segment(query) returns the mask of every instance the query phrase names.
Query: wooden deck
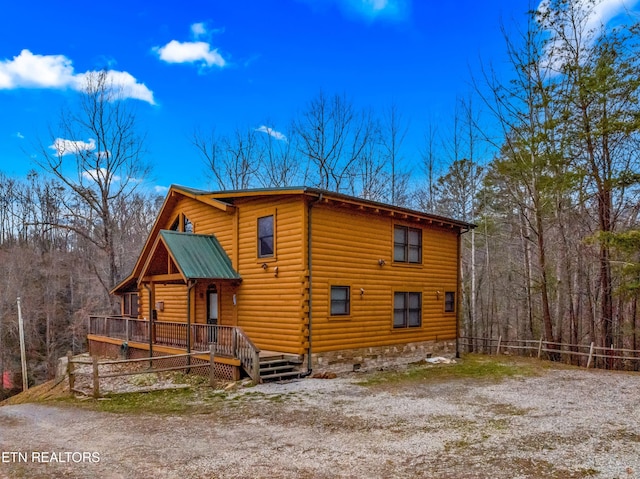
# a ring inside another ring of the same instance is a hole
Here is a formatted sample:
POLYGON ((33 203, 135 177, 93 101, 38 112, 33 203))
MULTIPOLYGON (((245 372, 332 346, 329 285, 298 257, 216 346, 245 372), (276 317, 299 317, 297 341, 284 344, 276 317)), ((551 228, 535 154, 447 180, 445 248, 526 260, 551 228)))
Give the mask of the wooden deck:
POLYGON ((217 363, 222 363, 243 368, 252 379, 273 380, 290 379, 301 376, 302 356, 271 350, 259 350, 240 328, 227 326, 162 322, 155 321, 151 324, 146 320, 132 318, 91 316, 89 320, 89 331, 87 338, 93 341, 131 348, 165 354, 181 354, 187 352, 188 348, 193 352, 202 352, 208 359, 210 348, 214 348, 214 354, 217 363), (190 328, 190 336, 186 335, 190 328))

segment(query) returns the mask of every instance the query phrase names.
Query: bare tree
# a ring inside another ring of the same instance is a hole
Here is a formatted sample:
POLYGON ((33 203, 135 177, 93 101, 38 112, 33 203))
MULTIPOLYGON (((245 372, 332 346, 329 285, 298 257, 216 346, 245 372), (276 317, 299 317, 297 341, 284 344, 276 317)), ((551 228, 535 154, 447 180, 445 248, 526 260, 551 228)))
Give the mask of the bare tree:
POLYGON ((352 177, 351 194, 367 199, 381 202, 386 200, 388 196, 388 187, 391 177, 387 170, 388 163, 381 157, 377 142, 369 141, 362 150, 360 158, 357 164, 357 176, 352 177))
POLYGON ((355 190, 353 177, 356 173, 357 165, 361 159, 366 146, 375 139, 377 129, 370 113, 356 110, 352 104, 345 96, 335 95, 329 98, 321 91, 309 104, 299 120, 295 121, 295 130, 300 139, 300 152, 313 168, 316 186, 341 192, 348 188, 355 190))
POLYGON ((391 204, 398 205, 406 205, 407 201, 407 189, 406 191, 408 173, 402 168, 403 159, 402 154, 402 147, 408 131, 408 125, 404 121, 400 112, 396 104, 392 104, 386 112, 382 121, 381 143, 384 160, 390 168, 390 189, 389 200, 391 204))
POLYGON ((421 162, 421 169, 424 175, 425 179, 424 183, 418 187, 416 194, 416 203, 421 210, 432 213, 436 211, 436 201, 437 197, 436 186, 436 181, 438 173, 436 147, 436 143, 437 129, 430 122, 424 134, 424 147, 420 150, 421 162))
MULTIPOLYGON (((297 184, 305 184, 307 171, 306 165, 300 161, 298 149, 298 140, 293 125, 285 132, 278 131, 266 126, 262 126, 256 130, 262 134, 262 165, 256 175, 259 183, 264 187, 282 187, 293 186, 297 184)), ((271 124, 271 122, 266 122, 265 125, 271 124)))
POLYGON ((251 128, 241 129, 237 128, 231 136, 218 136, 214 129, 208 136, 196 131, 193 135, 192 143, 200 153, 206 165, 207 173, 213 181, 218 189, 223 190, 231 189, 235 190, 248 188, 255 185, 259 169, 265 155, 265 146, 258 138, 259 133, 251 128))
POLYGON ((53 222, 51 226, 73 231, 93 244, 106 258, 106 267, 104 273, 96 263, 95 270, 105 290, 109 291, 118 281, 120 274, 116 259, 113 231, 115 218, 113 207, 117 199, 126 200, 132 196, 149 171, 149 166, 144 160, 144 138, 138 131, 135 113, 128 102, 124 100, 119 87, 113 83, 107 71, 88 73, 78 111, 67 110, 62 112, 50 146, 41 146, 40 166, 57 179, 67 192, 62 208, 62 220, 53 222))

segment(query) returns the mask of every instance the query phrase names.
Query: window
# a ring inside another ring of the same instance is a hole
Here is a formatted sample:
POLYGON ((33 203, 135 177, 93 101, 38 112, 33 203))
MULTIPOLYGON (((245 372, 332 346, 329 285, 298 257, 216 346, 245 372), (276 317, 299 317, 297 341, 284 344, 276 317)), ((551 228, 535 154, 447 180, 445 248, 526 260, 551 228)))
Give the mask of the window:
POLYGON ((194 231, 193 224, 185 215, 184 218, 184 232, 189 233, 193 233, 194 231))
POLYGON ((448 291, 450 292, 445 292, 444 311, 447 312, 455 312, 455 292, 448 291))
POLYGON ((331 286, 331 316, 348 315, 350 314, 350 286, 331 286))
POLYGON ((394 226, 394 261, 399 262, 412 263, 416 264, 422 262, 422 232, 420 229, 416 229, 403 226, 394 226))
POLYGON ((122 296, 122 313, 124 316, 137 317, 138 315, 138 293, 127 293, 122 296))
POLYGON ((172 224, 169 229, 173 231, 185 232, 189 233, 193 233, 194 231, 193 223, 182 213, 177 216, 175 220, 172 224))
POLYGON ((258 218, 258 257, 270 257, 274 256, 274 215, 267 216, 258 218))
POLYGON ((417 292, 396 292, 394 295, 394 315, 393 324, 394 328, 402 328, 421 327, 422 312, 421 310, 422 300, 422 294, 417 292))

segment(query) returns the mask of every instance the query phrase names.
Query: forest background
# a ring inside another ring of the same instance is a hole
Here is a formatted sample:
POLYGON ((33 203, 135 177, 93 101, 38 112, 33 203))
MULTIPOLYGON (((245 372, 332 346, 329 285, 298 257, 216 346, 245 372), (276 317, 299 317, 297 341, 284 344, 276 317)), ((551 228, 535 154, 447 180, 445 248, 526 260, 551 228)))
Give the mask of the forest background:
MULTIPOLYGON (((421 149, 409 152, 402 145, 410 124, 394 104, 384 111, 356 108, 347 94, 317 93, 291 121, 285 140, 252 128, 238 129, 231 135, 216 135, 214 125, 206 132, 196 130, 190 140, 206 166, 213 190, 309 185, 455 218, 478 225, 464 237, 462 318, 462 336, 531 339, 640 349, 638 299, 640 292, 640 50, 637 20, 631 17, 612 28, 592 24, 589 12, 598 2, 589 0, 551 0, 529 16, 526 28, 517 37, 504 35, 512 75, 500 79, 488 63, 479 77, 471 78, 472 92, 456 105, 451 126, 433 125, 426 129, 421 149)), ((118 311, 108 291, 131 270, 163 200, 143 185, 151 170, 145 158, 145 138, 136 121, 136 114, 106 71, 88 75, 77 105, 70 105, 51 126, 51 137, 41 140, 36 169, 25 179, 0 175, 0 372, 19 370, 17 297, 25 319, 29 374, 35 383, 53 376, 58 356, 84 351, 87 315, 118 311), (78 138, 93 138, 90 144, 78 138)))

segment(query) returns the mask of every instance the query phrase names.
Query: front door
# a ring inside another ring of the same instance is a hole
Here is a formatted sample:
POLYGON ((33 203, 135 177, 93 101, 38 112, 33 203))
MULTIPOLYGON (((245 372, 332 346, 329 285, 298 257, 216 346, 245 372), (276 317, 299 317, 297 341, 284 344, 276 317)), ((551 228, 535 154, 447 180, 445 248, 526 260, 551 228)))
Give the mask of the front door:
MULTIPOLYGON (((218 325, 218 310, 219 306, 218 301, 218 294, 217 290, 215 286, 210 286, 207 292, 208 296, 207 319, 207 324, 212 325, 218 325)), ((217 328, 209 328, 209 334, 208 341, 211 343, 217 343, 217 328)))

